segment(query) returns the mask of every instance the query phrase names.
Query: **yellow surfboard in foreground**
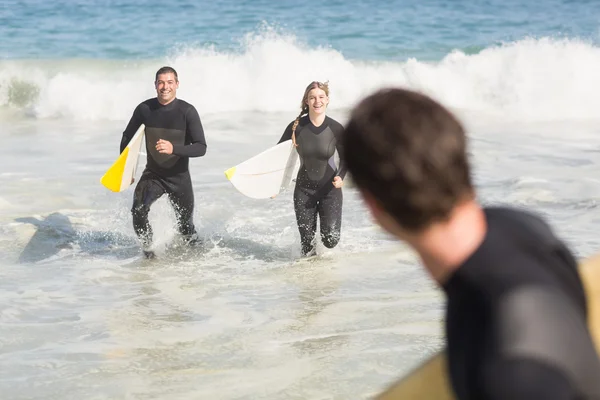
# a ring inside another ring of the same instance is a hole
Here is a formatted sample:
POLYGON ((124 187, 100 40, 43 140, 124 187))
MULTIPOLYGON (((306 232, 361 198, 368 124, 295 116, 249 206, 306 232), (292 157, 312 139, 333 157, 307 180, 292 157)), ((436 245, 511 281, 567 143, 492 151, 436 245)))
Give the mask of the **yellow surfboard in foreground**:
POLYGON ((121 192, 128 188, 131 184, 136 172, 141 146, 144 142, 145 130, 145 125, 142 124, 118 158, 102 177, 100 181, 105 187, 114 192, 121 192))
MULTIPOLYGON (((456 400, 451 388, 446 368, 446 354, 441 351, 426 361, 420 366, 391 386, 383 393, 377 396, 375 400, 392 400, 407 399, 430 400, 456 400)), ((580 262, 580 273, 587 296, 588 306, 588 326, 590 330, 598 352, 600 352, 600 254, 580 262)))

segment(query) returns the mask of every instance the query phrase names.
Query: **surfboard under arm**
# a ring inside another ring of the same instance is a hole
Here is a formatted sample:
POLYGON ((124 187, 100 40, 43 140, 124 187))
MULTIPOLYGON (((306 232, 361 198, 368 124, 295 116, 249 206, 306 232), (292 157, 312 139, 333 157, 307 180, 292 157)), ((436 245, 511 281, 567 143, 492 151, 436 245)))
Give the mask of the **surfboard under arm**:
MULTIPOLYGON (((449 383, 446 365, 447 360, 445 350, 442 350, 424 362, 410 373, 393 384, 375 398, 377 400, 393 400, 408 399, 431 400, 452 400, 456 399, 449 383)), ((588 305, 588 325, 598 353, 600 354, 600 254, 580 262, 579 269, 586 293, 588 305)))
POLYGON ((141 147, 144 142, 145 126, 143 123, 138 129, 126 147, 117 159, 101 178, 100 181, 105 187, 114 192, 121 192, 128 188, 131 184, 136 172, 141 147))
POLYGON ((278 144, 229 169, 225 171, 225 176, 239 192, 248 197, 258 199, 268 198, 279 194, 281 190, 289 185, 294 175, 298 168, 298 154, 290 140, 278 144))
POLYGON ((287 188, 297 175, 300 163, 298 161, 299 156, 295 147, 291 145, 290 153, 285 169, 285 173, 283 177, 282 181, 280 185, 281 191, 287 188))

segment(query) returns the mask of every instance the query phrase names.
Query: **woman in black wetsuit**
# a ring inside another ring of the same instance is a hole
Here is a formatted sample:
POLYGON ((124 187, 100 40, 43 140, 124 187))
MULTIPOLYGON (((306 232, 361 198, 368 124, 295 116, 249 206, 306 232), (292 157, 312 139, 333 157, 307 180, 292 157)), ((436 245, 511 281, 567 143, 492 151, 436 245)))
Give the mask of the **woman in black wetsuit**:
POLYGON ((320 231, 323 244, 330 249, 338 244, 340 237, 343 199, 342 190, 343 182, 346 172, 345 164, 341 158, 340 146, 343 129, 342 125, 325 114, 329 101, 329 84, 316 81, 307 86, 302 99, 301 111, 297 118, 289 124, 278 143, 288 140, 292 140, 297 149, 301 164, 298 172, 294 194, 294 206, 300 235, 303 256, 315 255, 315 237, 317 225, 317 214, 320 219, 320 231), (336 166, 334 155, 337 149, 340 156, 340 165, 336 166))

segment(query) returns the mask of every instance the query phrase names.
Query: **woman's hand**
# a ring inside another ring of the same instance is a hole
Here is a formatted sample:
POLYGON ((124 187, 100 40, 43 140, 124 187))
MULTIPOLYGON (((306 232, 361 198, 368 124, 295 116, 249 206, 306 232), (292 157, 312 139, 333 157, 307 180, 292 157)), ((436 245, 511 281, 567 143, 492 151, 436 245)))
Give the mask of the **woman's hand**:
POLYGON ((340 188, 344 185, 342 178, 338 176, 334 177, 334 178, 332 183, 334 187, 339 189, 340 188))

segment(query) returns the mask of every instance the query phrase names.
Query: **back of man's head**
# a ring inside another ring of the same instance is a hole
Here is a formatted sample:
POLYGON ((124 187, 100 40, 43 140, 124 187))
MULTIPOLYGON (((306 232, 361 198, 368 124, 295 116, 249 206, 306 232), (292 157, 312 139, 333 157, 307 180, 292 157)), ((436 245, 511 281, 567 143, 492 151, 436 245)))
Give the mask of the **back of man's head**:
POLYGON ((353 180, 360 189, 376 199, 382 208, 395 219, 402 229, 417 232, 436 222, 446 220, 455 206, 474 195, 466 147, 466 135, 460 122, 443 106, 429 97, 412 91, 394 88, 380 90, 362 100, 353 110, 345 130, 343 142, 343 153, 353 180))

